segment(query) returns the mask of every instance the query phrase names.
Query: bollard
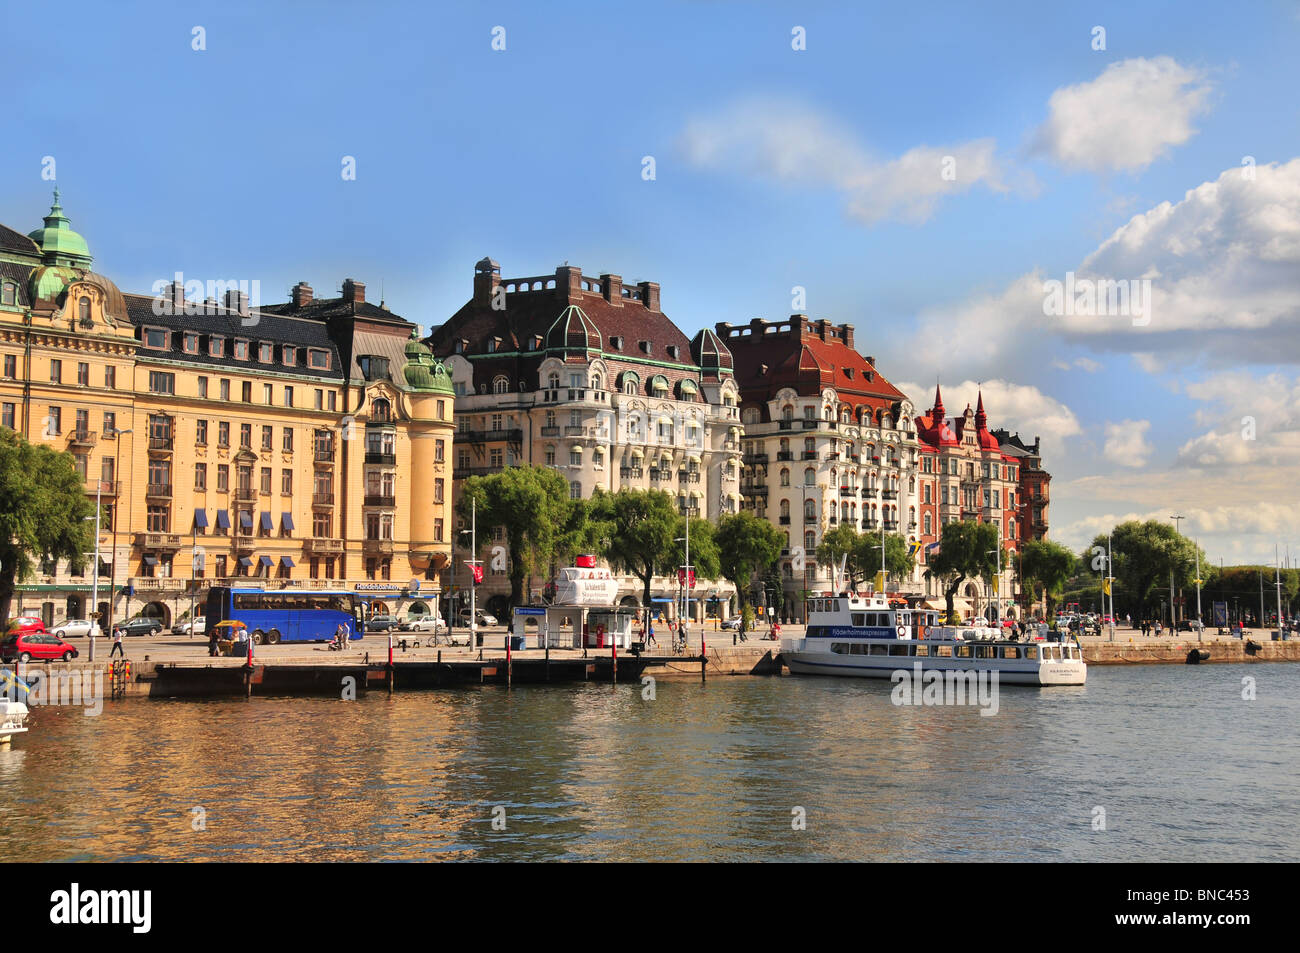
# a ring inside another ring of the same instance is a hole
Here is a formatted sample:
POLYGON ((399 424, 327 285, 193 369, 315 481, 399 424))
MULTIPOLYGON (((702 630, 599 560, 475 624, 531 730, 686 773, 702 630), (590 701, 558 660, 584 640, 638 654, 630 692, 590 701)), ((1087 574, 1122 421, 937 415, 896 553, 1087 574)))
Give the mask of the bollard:
POLYGON ((393 637, 390 632, 387 637, 388 641, 388 652, 387 673, 388 691, 391 695, 394 691, 394 676, 395 674, 393 660, 393 647, 394 649, 393 637))
POLYGON ((505 635, 505 642, 507 669, 507 687, 510 688, 512 683, 512 656, 510 634, 505 635))
POLYGON ((617 655, 616 638, 611 639, 612 675, 612 682, 615 686, 617 683, 617 655))

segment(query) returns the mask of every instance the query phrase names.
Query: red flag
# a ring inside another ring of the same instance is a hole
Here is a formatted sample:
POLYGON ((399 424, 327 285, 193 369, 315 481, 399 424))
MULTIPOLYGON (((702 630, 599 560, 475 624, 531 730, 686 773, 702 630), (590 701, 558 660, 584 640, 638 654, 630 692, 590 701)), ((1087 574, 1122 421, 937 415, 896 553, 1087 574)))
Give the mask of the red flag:
POLYGON ((483 581, 483 568, 481 564, 472 563, 467 561, 467 564, 470 568, 474 584, 481 584, 483 581))
MULTIPOLYGON (((679 585, 686 585, 687 581, 687 571, 678 569, 678 577, 679 585)), ((689 588, 693 589, 696 585, 695 571, 692 568, 689 572, 689 588)))

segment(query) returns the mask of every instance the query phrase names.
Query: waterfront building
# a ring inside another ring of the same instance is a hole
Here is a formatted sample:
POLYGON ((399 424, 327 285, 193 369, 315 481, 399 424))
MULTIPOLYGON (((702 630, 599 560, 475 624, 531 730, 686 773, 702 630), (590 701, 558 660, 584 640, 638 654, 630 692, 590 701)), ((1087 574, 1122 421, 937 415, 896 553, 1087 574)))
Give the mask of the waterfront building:
MULTIPOLYGON (((432 334, 428 344, 449 369, 456 397, 454 478, 458 492, 463 479, 521 465, 545 466, 564 475, 573 498, 589 499, 597 488, 610 492, 631 488, 663 490, 674 496, 681 514, 713 520, 740 509, 741 425, 731 355, 711 331, 703 330, 690 340, 661 310, 659 284, 647 281, 625 285, 618 274, 585 277, 579 267, 563 264, 551 275, 503 279, 498 263, 486 257, 475 265, 472 298, 432 334)), ((723 581, 699 582, 694 616, 729 613, 734 587, 723 581)), ((477 603, 501 617, 510 591, 505 570, 488 568, 477 603)), ((668 566, 652 586, 653 599, 668 602, 676 592, 677 580, 668 566)), ((621 603, 638 603, 642 585, 630 576, 620 581, 621 603)))
MULTIPOLYGON (((753 320, 746 325, 716 324, 717 336, 734 357, 736 381, 740 389, 744 450, 741 492, 744 507, 775 524, 787 537, 780 562, 787 615, 803 619, 805 591, 830 589, 833 567, 818 565, 814 553, 826 532, 846 524, 863 533, 900 533, 915 542, 918 530, 917 489, 919 448, 911 401, 877 370, 873 356, 864 357, 854 347, 854 327, 794 314, 786 321, 753 320)), ((904 580, 890 579, 890 592, 917 595, 921 592, 919 570, 904 580)))
MULTIPOLYGON (((958 417, 948 417, 937 385, 932 409, 915 420, 920 446, 920 538, 923 544, 919 558, 923 567, 933 544, 939 542, 944 524, 961 520, 988 522, 997 527, 1002 547, 1010 553, 1004 556, 996 590, 983 580, 966 580, 958 591, 953 608, 965 618, 983 614, 992 619, 1014 616, 1016 595, 1014 561, 1021 537, 1018 520, 1022 457, 1003 452, 1002 443, 989 428, 981 392, 974 410, 968 405, 958 417)), ((925 579, 926 607, 942 609, 947 606, 938 580, 925 579)))
POLYGON ((169 626, 201 602, 209 584, 353 589, 390 600, 381 608, 427 612, 449 559, 453 393, 448 372, 417 339, 418 327, 366 300, 364 283, 347 279, 338 298, 319 299, 305 282, 294 287, 290 302, 259 307, 241 287, 229 287, 220 298, 194 299, 174 280, 158 294, 125 294, 109 279, 93 272, 88 246, 63 213, 57 194, 49 216, 29 237, 0 225, 0 424, 71 454, 89 496, 101 500, 101 564, 74 578, 65 564, 41 566, 38 576, 19 585, 15 609, 41 615, 49 623, 99 610, 109 620, 147 613, 169 626), (94 572, 99 571, 99 607, 89 606, 94 572))
POLYGON ((1045 539, 1049 528, 1050 474, 1042 467, 1041 440, 1036 436, 1032 444, 1024 443, 1018 432, 1013 434, 1003 429, 991 431, 999 441, 1003 454, 1019 460, 1019 483, 1017 497, 1017 534, 1021 540, 1036 539, 1045 539))

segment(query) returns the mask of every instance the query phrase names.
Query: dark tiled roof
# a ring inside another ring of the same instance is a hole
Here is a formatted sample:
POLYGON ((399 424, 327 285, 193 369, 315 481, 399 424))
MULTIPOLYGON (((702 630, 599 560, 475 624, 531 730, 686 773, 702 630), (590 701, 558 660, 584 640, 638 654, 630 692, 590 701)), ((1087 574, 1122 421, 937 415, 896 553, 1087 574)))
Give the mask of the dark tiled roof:
POLYGON ((368 301, 354 304, 342 298, 316 299, 304 306, 298 307, 291 302, 264 305, 259 309, 264 313, 274 314, 321 321, 344 317, 356 317, 373 320, 406 323, 401 317, 368 301))
POLYGON ((270 370, 324 378, 343 379, 344 375, 339 352, 324 323, 318 320, 285 316, 268 309, 254 310, 247 319, 216 305, 208 305, 201 314, 155 314, 153 296, 128 294, 126 298, 129 320, 138 329, 145 325, 179 331, 194 331, 200 334, 199 354, 186 354, 183 349, 183 335, 172 335, 169 351, 140 347, 137 352, 142 359, 150 356, 251 372, 270 370), (307 365, 305 348, 326 349, 331 354, 329 370, 310 369, 307 365), (258 341, 275 344, 274 362, 265 365, 256 359, 258 341), (250 360, 238 360, 233 355, 233 342, 237 337, 250 340, 250 360), (226 341, 223 356, 213 357, 208 354, 208 339, 214 335, 224 337, 226 341), (295 366, 290 367, 281 363, 280 347, 286 344, 296 345, 297 349, 295 366), (245 320, 255 320, 256 324, 244 325, 245 320))
POLYGON ((22 234, 4 225, 0 225, 0 250, 8 253, 34 256, 39 258, 41 253, 39 248, 33 240, 22 234))
POLYGON ((19 306, 27 307, 31 305, 28 286, 30 278, 36 267, 30 265, 26 265, 10 262, 0 261, 0 280, 7 279, 16 282, 18 286, 17 301, 19 306))

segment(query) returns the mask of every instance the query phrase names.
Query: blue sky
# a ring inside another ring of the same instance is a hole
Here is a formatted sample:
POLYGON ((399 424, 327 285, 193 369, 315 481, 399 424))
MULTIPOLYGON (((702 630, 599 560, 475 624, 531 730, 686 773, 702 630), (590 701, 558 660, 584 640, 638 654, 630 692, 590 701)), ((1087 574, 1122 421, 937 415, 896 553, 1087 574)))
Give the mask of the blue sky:
POLYGON ((40 162, 53 155, 67 213, 90 243, 98 271, 139 292, 180 269, 187 277, 260 279, 265 299, 282 300, 298 279, 332 295, 345 276, 367 282, 368 294, 427 327, 441 322, 468 298, 473 262, 490 253, 509 277, 549 273, 562 261, 662 284, 664 309, 684 329, 790 314, 792 287, 804 287, 810 314, 856 325, 858 346, 927 408, 936 377, 960 397, 985 380, 991 418, 1048 440, 1055 534, 1076 547, 1110 520, 1182 507, 1194 532, 1229 560, 1270 556, 1278 525, 1294 527, 1300 512, 1285 476, 1300 462, 1295 340, 1297 280, 1268 278, 1269 294, 1241 295, 1269 264, 1294 268, 1300 145, 1300 3, 1261 3, 1246 10, 1208 3, 1045 5, 816 5, 705 2, 627 6, 604 4, 62 4, 54 30, 50 9, 33 3, 7 11, 11 84, 0 221, 28 232, 50 201, 40 162), (1028 291, 1091 259, 1104 277, 1155 275, 1162 333, 1136 336, 1116 325, 1051 326, 1028 291), (1186 194, 1239 169, 1245 155, 1261 167, 1257 187, 1183 202, 1186 194), (930 169, 944 154, 956 156, 957 180, 935 193, 930 169), (1255 442, 1232 436, 1246 414, 1260 423, 1255 442), (1146 216, 1100 256, 1097 250, 1134 216, 1146 216), (1252 261, 1225 271, 1222 262, 1244 245, 1252 261), (355 181, 340 176, 343 156, 356 157, 355 181), (793 27, 806 30, 806 50, 791 49, 793 27), (492 50, 493 27, 505 27, 505 51, 492 50), (1093 27, 1106 28, 1106 50, 1093 50, 1093 27), (655 157, 655 179, 642 178, 642 157, 655 157), (192 50, 194 27, 203 27, 206 50, 192 50))

